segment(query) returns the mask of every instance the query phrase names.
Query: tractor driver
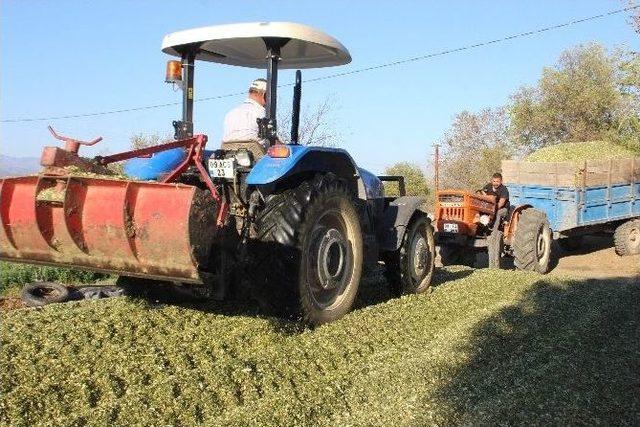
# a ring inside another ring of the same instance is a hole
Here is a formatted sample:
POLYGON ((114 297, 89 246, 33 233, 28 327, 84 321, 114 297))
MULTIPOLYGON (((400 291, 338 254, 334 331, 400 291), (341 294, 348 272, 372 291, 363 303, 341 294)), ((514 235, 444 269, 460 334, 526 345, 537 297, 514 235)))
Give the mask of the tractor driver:
POLYGON ((492 195, 496 197, 496 212, 494 224, 492 232, 498 229, 497 225, 506 217, 510 206, 508 189, 502 184, 502 177, 501 173, 493 173, 491 180, 480 192, 484 195, 492 195))
POLYGON ((256 141, 266 149, 268 146, 268 141, 258 139, 258 126, 257 119, 264 118, 266 113, 265 109, 266 101, 267 80, 260 78, 253 81, 249 88, 248 97, 244 102, 227 113, 224 119, 223 135, 222 142, 226 143, 256 141))

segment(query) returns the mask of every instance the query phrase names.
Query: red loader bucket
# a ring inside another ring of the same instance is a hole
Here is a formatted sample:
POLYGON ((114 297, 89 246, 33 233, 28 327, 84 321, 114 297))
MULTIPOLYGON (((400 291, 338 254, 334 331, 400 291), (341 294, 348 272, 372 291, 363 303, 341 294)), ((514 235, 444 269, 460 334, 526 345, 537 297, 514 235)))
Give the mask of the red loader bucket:
POLYGON ((189 185, 131 181, 77 176, 56 177, 46 176, 28 176, 0 179, 0 260, 73 267, 132 276, 196 283, 202 283, 197 268, 208 261, 216 225, 216 204, 209 193, 189 185))

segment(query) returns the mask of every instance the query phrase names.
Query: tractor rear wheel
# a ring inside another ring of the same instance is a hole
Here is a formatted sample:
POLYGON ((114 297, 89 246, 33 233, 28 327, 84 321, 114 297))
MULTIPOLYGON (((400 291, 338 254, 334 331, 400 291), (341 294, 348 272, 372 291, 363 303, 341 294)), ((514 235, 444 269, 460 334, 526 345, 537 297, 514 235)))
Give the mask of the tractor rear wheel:
POLYGON ((535 271, 542 274, 548 273, 552 239, 550 226, 546 215, 542 212, 533 208, 527 208, 520 215, 518 221, 512 244, 513 249, 514 263, 519 270, 535 271))
POLYGON ((318 325, 338 319, 350 310, 356 296, 360 280, 363 261, 363 243, 359 217, 352 197, 346 185, 332 174, 318 175, 294 188, 268 197, 264 207, 256 219, 258 255, 261 259, 254 274, 263 275, 263 292, 267 291, 275 304, 299 316, 308 324, 318 325))
POLYGON ((425 214, 418 214, 411 222, 404 235, 403 240, 399 249, 384 256, 385 266, 385 275, 395 294, 400 295, 422 293, 430 289, 434 269, 435 249, 433 230, 430 219, 425 214))
POLYGON ((614 235, 615 250, 618 255, 623 256, 638 254, 640 254, 640 219, 634 219, 625 222, 616 228, 614 235))

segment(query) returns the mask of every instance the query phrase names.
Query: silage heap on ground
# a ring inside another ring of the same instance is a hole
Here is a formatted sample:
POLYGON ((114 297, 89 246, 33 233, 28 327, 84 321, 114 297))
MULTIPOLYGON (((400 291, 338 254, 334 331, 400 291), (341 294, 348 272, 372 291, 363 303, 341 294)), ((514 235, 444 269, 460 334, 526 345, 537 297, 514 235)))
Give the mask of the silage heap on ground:
POLYGON ((617 144, 605 141, 589 141, 587 142, 562 143, 542 148, 528 155, 524 160, 528 162, 572 162, 577 164, 581 164, 585 161, 590 160, 603 160, 613 158, 628 158, 640 156, 640 153, 634 151, 617 144))
POLYGON ((640 382, 640 286, 627 280, 571 282, 521 272, 482 270, 442 270, 437 280, 440 284, 432 294, 392 299, 370 286, 363 291, 359 309, 339 321, 313 330, 302 330, 294 323, 260 317, 222 307, 184 307, 149 304, 124 298, 49 306, 40 310, 19 310, 2 314, 0 424, 191 425, 198 421, 210 425, 401 425, 633 423, 640 417, 638 386, 640 382))

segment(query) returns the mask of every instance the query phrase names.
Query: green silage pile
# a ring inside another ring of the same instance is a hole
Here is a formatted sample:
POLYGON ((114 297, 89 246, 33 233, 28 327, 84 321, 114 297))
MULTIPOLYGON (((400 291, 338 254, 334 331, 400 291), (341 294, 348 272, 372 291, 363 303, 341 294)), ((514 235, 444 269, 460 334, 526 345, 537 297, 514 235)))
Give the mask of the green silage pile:
POLYGON ((617 144, 605 141, 590 141, 588 142, 562 143, 542 148, 528 155, 524 160, 528 162, 565 162, 582 163, 587 160, 603 160, 613 158, 627 158, 640 156, 640 153, 634 151, 617 144))
POLYGON ((640 398, 636 389, 640 381, 640 287, 623 279, 597 282, 565 281, 522 272, 487 270, 451 269, 438 271, 434 293, 391 300, 382 282, 364 283, 357 310, 337 322, 312 330, 303 330, 295 323, 260 316, 251 308, 236 304, 185 306, 162 305, 122 298, 51 305, 41 309, 17 310, 1 313, 0 382, 0 425, 212 425, 273 426, 344 425, 367 426, 537 424, 632 424, 640 418, 640 398))

